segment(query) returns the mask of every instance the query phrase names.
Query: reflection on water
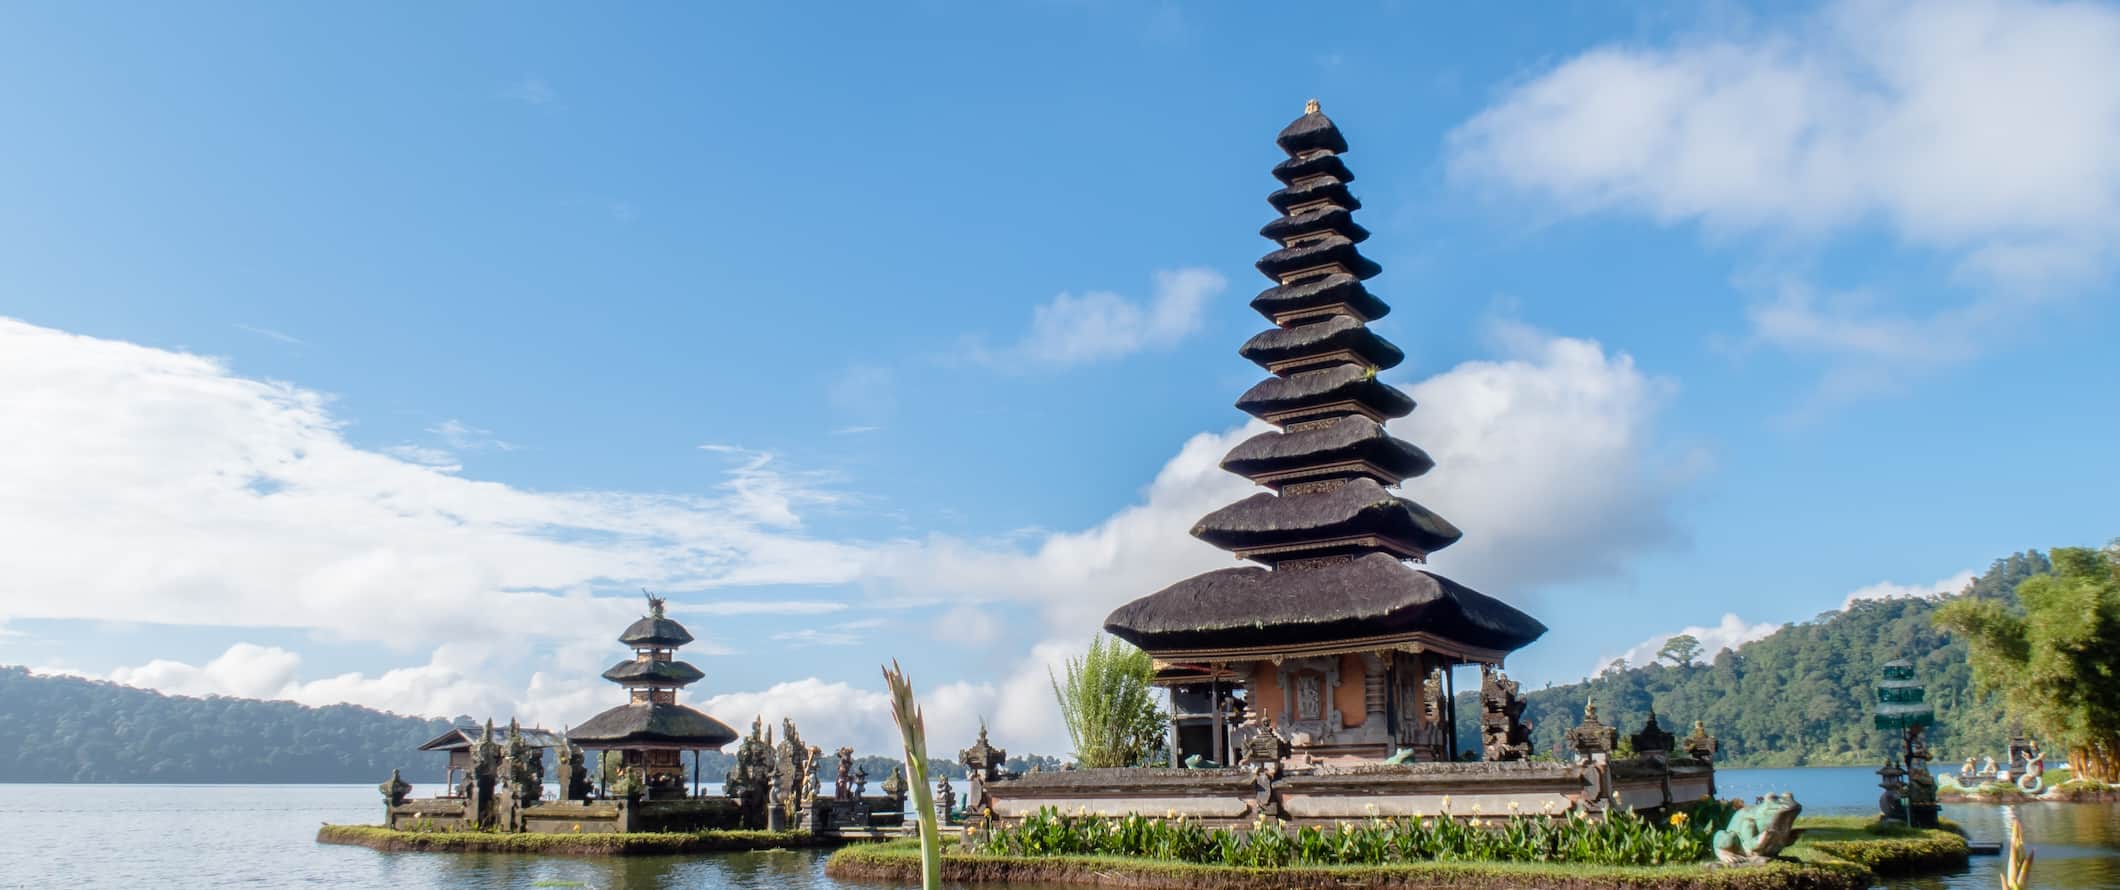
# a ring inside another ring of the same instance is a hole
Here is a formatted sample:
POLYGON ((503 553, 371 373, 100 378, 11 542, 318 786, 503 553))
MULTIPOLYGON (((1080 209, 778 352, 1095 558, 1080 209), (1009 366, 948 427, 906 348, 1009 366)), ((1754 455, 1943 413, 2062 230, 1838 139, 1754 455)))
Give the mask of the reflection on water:
MULTIPOLYGON (((380 799, 369 786, 134 786, 0 785, 0 887, 70 888, 249 887, 314 887, 412 890, 451 888, 578 888, 588 890, 718 890, 722 888, 816 890, 871 887, 824 877, 823 854, 811 851, 671 857, 598 859, 494 854, 387 853, 313 843, 316 827, 322 822, 371 823, 380 820, 380 799)), ((2120 804, 2020 806, 2019 813, 2036 847, 2034 886, 2062 890, 2120 888, 2120 804)), ((1863 768, 1722 771, 1721 795, 1754 798, 1769 791, 1792 791, 1811 813, 1874 813, 1876 776, 1863 768)), ((1889 883, 1900 890, 1989 890, 1996 887, 2000 859, 1983 856, 1966 873, 1889 883)), ((2000 841, 2005 837, 2000 806, 1946 805, 1944 815, 1965 825, 1976 840, 2000 841)))

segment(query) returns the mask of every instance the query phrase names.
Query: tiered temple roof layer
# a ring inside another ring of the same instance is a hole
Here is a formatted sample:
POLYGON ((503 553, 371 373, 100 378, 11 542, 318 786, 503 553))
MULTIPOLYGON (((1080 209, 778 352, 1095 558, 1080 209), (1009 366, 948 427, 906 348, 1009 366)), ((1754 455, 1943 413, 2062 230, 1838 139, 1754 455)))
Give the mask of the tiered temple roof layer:
POLYGON ((1404 353, 1366 326, 1390 311, 1363 283, 1382 271, 1357 248, 1370 234, 1352 219, 1361 205, 1350 192, 1345 137, 1314 105, 1275 140, 1288 156, 1272 172, 1285 185, 1267 198, 1281 215, 1260 230, 1278 245, 1256 265, 1274 283, 1250 303, 1275 326, 1251 338, 1239 352, 1271 375, 1242 394, 1235 407, 1280 428, 1248 439, 1229 452, 1222 467, 1272 489, 1208 514, 1191 531, 1197 538, 1271 567, 1212 571, 1136 601, 1111 614, 1106 628, 1163 658, 1182 652, 1281 657, 1289 651, 1345 644, 1347 653, 1391 639, 1458 650, 1462 658, 1492 663, 1544 633, 1544 625, 1499 601, 1400 561, 1419 561, 1459 540, 1460 530, 1435 512, 1387 488, 1426 472, 1434 463, 1424 451, 1387 433, 1381 424, 1414 411, 1414 400, 1376 376, 1404 360, 1404 353))

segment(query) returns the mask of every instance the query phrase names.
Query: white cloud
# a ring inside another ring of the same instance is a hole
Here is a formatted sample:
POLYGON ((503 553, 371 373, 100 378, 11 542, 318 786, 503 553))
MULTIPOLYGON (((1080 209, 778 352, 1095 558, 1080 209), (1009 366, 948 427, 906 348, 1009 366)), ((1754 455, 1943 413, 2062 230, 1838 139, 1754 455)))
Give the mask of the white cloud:
POLYGON ((819 627, 806 627, 771 634, 769 640, 788 643, 795 647, 818 646, 854 646, 868 639, 865 632, 884 626, 886 622, 881 619, 861 619, 819 627))
MULTIPOLYGON (((1407 387, 1422 407, 1392 429, 1436 457, 1437 469, 1404 485, 1405 493, 1466 529, 1463 541, 1433 557, 1434 568, 1488 593, 1522 604, 1543 583, 1619 572, 1634 554, 1671 544, 1679 534, 1669 515, 1669 500, 1691 471, 1684 459, 1676 471, 1662 469, 1652 436, 1654 420, 1673 384, 1644 375, 1625 354, 1609 354, 1596 342, 1547 336, 1517 325, 1499 325, 1497 339, 1508 359, 1470 362, 1407 387)), ((1225 432, 1195 434, 1159 472, 1141 500, 1089 529, 1045 535, 1027 550, 1006 544, 937 536, 888 550, 874 570, 909 591, 952 600, 1025 602, 1040 608, 1049 630, 1064 639, 1088 639, 1112 608, 1193 574, 1237 564, 1229 554, 1193 539, 1187 532, 1201 516, 1258 490, 1249 481, 1219 469, 1219 461, 1234 445, 1265 428, 1254 422, 1225 432)))
MULTIPOLYGON (((1065 658, 1077 654, 1082 643, 1047 641, 1033 646, 1017 667, 996 682, 935 682, 915 675, 915 692, 927 727, 931 756, 950 757, 973 741, 982 722, 991 727, 994 743, 1017 753, 1037 752, 1064 756, 1070 748, 1053 699, 1048 671, 1057 671, 1065 658)), ((776 684, 766 690, 721 694, 704 700, 698 707, 747 732, 752 717, 762 715, 777 730, 783 717, 792 717, 804 738, 816 744, 850 744, 860 752, 902 758, 902 745, 879 674, 874 685, 855 685, 812 678, 776 684)))
POLYGON ((1024 363, 1051 366, 1066 366, 1114 359, 1149 350, 1167 348, 1199 329, 1206 300, 1226 289, 1227 279, 1211 269, 1195 267, 1156 271, 1154 293, 1145 304, 1110 291, 1058 294, 1051 302, 1034 308, 1030 331, 1016 345, 997 352, 973 350, 984 362, 1005 368, 1024 363))
POLYGON ((490 449, 502 451, 512 451, 517 449, 515 444, 495 438, 491 430, 476 427, 451 417, 429 428, 428 432, 437 435, 451 448, 461 451, 474 451, 490 449))
MULTIPOLYGON (((1599 660, 1596 669, 1600 671, 1611 665, 1615 659, 1624 658, 1630 666, 1642 666, 1651 662, 1667 640, 1679 634, 1691 634, 1703 645, 1696 662, 1710 662, 1722 649, 1734 649, 1745 643, 1767 636, 1783 627, 1775 622, 1749 624, 1733 613, 1726 613, 1718 625, 1711 627, 1692 626, 1650 637, 1616 656, 1609 656, 1599 660)), ((1958 593, 1973 581, 1977 574, 1969 569, 1930 583, 1913 585, 1882 581, 1858 589, 1848 594, 1840 609, 1845 610, 1859 601, 1917 597, 1930 598, 1958 593)))
POLYGON ((1906 598, 1933 598, 1960 593, 1966 589, 1978 575, 1969 569, 1924 585, 1909 585, 1886 581, 1880 581, 1852 591, 1845 599, 1841 608, 1845 610, 1861 600, 1880 600, 1906 598))
POLYGON ((1911 299, 1904 309, 1881 300, 1817 299, 1781 286, 1751 314, 1757 341, 1842 359, 1825 395, 1841 397, 1884 388, 1900 375, 1972 356, 1993 339, 1994 323, 2020 313, 2026 305, 2104 276, 2120 243, 2120 10, 2095 4, 1994 0, 1932 2, 1847 0, 1791 25, 1685 39, 1660 48, 1621 44, 1595 48, 1517 84, 1450 135, 1450 164, 1455 177, 1541 200, 1563 215, 1613 211, 1641 214, 1664 223, 1696 222, 1717 235, 1764 234, 1804 243, 1859 226, 1879 225, 1908 247, 1944 256, 1971 297, 1911 299))
POLYGON ((233 326, 240 330, 280 342, 284 344, 298 346, 308 346, 307 342, 292 335, 276 330, 268 328, 239 323, 233 326))
POLYGON ((455 472, 461 469, 461 464, 456 455, 448 450, 407 443, 382 448, 384 453, 408 462, 443 472, 455 472))
POLYGON ((1726 613, 1718 624, 1713 626, 1691 626, 1649 638, 1620 654, 1599 660, 1596 670, 1600 671, 1609 666, 1617 659, 1625 659, 1630 666, 1640 667, 1655 661, 1657 653, 1671 637, 1683 634, 1694 636, 1701 645, 1701 651, 1695 662, 1709 662, 1724 649, 1735 649, 1746 643, 1765 637, 1780 629, 1781 625, 1773 623, 1747 624, 1735 613, 1726 613))
POLYGON ((297 386, 242 378, 209 358, 62 333, 0 318, 0 396, 10 428, 37 434, 0 436, 0 540, 9 541, 8 571, 0 579, 0 619, 125 619, 146 623, 312 628, 348 639, 411 646, 486 636, 517 639, 599 638, 639 613, 633 597, 592 597, 593 589, 697 591, 724 585, 837 584, 862 575, 864 548, 800 535, 796 507, 833 500, 833 493, 810 490, 808 476, 779 474, 769 455, 741 453, 724 490, 702 497, 606 492, 536 492, 460 477, 348 443, 324 395, 297 386))

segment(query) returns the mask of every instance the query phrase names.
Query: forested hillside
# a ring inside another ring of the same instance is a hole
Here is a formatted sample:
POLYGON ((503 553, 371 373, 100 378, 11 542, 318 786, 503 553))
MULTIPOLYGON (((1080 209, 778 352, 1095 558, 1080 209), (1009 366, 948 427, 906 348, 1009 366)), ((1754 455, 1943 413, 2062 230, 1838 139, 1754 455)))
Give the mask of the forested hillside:
MULTIPOLYGON (((1548 754, 1560 752, 1565 731, 1579 722, 1586 699, 1596 701, 1602 722, 1620 727, 1623 737, 1639 729, 1652 705, 1665 728, 1683 737, 1697 718, 1721 741, 1721 761, 1730 765, 1769 766, 1873 764, 1881 761, 1887 745, 1871 724, 1870 708, 1882 664, 1897 658, 1911 658, 1938 714, 1931 745, 1943 761, 2003 752, 2008 729, 1992 701, 1974 693, 1965 643, 1948 637, 1931 623, 1940 601, 1925 599, 1861 600, 1844 611, 1827 612, 1808 622, 1787 625, 1770 636, 1718 654, 1707 664, 1656 664, 1609 670, 1588 682, 1552 686, 1527 694, 1536 750, 1548 754)), ((2051 568, 2044 554, 2032 550, 1997 561, 1960 595, 2013 600, 2017 583, 2051 568)))
POLYGON ((377 783, 398 767, 410 782, 440 782, 444 755, 414 749, 448 727, 448 721, 406 717, 350 705, 315 708, 288 702, 218 697, 188 698, 71 677, 32 676, 25 668, 0 666, 0 782, 266 783, 377 783))

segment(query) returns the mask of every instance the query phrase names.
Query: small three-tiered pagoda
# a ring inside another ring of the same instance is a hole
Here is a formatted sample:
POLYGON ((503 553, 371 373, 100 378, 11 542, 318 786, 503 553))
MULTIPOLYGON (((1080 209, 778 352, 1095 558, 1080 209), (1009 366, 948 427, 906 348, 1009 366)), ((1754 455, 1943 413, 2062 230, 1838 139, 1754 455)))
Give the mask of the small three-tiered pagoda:
POLYGON ((1260 231, 1280 246, 1256 264, 1273 283, 1250 303, 1275 326, 1244 343, 1239 352, 1271 375, 1239 397, 1236 407, 1278 428, 1241 442, 1221 466, 1268 489, 1200 519, 1191 534, 1259 565, 1203 573, 1125 605, 1108 616, 1106 629, 1150 652, 1174 698, 1173 760, 1195 756, 1225 764, 1235 760, 1229 720, 1238 702, 1290 740, 1296 752, 1326 759, 1407 756, 1422 760, 1457 759, 1450 667, 1469 664, 1500 666, 1507 654, 1537 639, 1546 628, 1522 611, 1415 565, 1460 539, 1460 531, 1439 515, 1396 492, 1401 482, 1431 470, 1430 455, 1387 432, 1383 424, 1414 411, 1414 400, 1377 377, 1402 361, 1404 353, 1367 327, 1389 309, 1363 285, 1382 270, 1356 249, 1370 234, 1351 218, 1361 204, 1350 194, 1345 139, 1314 102, 1276 138, 1287 158, 1271 171, 1285 186, 1267 199, 1281 215, 1260 231))
POLYGON ((675 658, 677 649, 695 639, 680 623, 666 617, 665 600, 649 594, 649 613, 626 628, 618 640, 634 649, 634 657, 610 667, 601 676, 628 689, 630 701, 595 716, 568 731, 566 737, 581 748, 619 754, 626 770, 639 776, 646 785, 645 793, 651 798, 683 795, 687 784, 682 754, 693 753, 692 784, 697 785, 699 751, 720 749, 738 736, 729 726, 704 713, 676 702, 677 691, 705 676, 697 667, 675 658))

